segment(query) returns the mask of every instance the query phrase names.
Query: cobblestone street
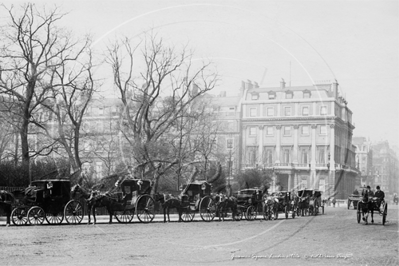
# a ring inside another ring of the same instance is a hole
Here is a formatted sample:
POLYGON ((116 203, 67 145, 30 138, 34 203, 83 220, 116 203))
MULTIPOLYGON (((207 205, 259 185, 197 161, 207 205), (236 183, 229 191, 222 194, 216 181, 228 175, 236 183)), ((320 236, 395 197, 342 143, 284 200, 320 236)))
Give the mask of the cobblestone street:
POLYGON ((324 215, 300 217, 271 221, 257 220, 252 222, 246 221, 235 222, 231 221, 206 223, 198 221, 187 223, 171 222, 167 224, 160 222, 161 216, 157 217, 157 221, 150 224, 141 224, 135 219, 133 224, 106 224, 106 219, 102 219, 100 224, 90 226, 85 224, 74 226, 69 225, 53 226, 44 225, 40 226, 5 227, 2 219, 0 230, 0 245, 2 265, 178 265, 186 265, 190 264, 201 265, 251 265, 255 264, 284 265, 398 265, 398 207, 391 204, 388 213, 387 224, 382 226, 382 216, 376 215, 374 224, 365 225, 356 223, 356 210, 349 210, 343 206, 335 208, 326 207, 324 215))

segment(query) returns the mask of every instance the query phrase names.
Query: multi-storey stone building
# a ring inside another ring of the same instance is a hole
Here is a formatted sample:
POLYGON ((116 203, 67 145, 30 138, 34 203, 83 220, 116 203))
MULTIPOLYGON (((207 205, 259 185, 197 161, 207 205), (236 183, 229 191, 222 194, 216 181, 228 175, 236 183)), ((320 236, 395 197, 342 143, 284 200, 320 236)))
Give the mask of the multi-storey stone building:
MULTIPOLYGON (((338 198, 346 198, 353 190, 355 186, 355 179, 358 174, 355 163, 355 148, 352 144, 352 138, 354 127, 352 120, 352 114, 344 98, 339 95, 337 83, 309 86, 287 87, 283 80, 279 87, 261 88, 255 83, 243 82, 238 99, 237 111, 239 112, 238 132, 239 136, 237 155, 239 169, 254 168, 262 168, 272 170, 275 176, 275 185, 279 185, 285 190, 296 188, 315 188, 323 190, 329 195, 334 195, 338 198)), ((224 103, 223 99, 217 98, 217 102, 224 103)))
POLYGON ((399 193, 399 186, 398 182, 399 176, 399 168, 397 155, 395 153, 390 147, 388 142, 384 141, 373 145, 371 148, 373 152, 373 166, 372 175, 374 179, 374 185, 380 185, 381 189, 387 194, 399 193))
POLYGON ((357 183, 357 185, 362 187, 367 185, 374 186, 374 179, 372 173, 373 168, 372 167, 373 153, 371 149, 371 143, 364 137, 353 137, 353 143, 356 148, 356 166, 360 173, 359 180, 357 183))

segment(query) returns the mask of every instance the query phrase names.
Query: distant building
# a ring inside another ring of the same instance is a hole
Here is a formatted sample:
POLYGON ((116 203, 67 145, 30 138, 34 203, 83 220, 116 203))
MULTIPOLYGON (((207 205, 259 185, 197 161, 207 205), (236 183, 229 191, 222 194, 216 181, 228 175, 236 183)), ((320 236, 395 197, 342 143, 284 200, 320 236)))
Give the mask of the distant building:
POLYGON ((360 176, 359 181, 357 185, 362 186, 369 185, 373 187, 374 185, 373 170, 372 165, 373 167, 373 152, 371 148, 371 143, 364 137, 353 137, 353 143, 356 147, 356 166, 360 172, 360 176))
POLYGON ((372 173, 374 180, 375 187, 378 184, 384 192, 388 194, 398 193, 399 191, 398 178, 399 180, 399 169, 398 158, 396 154, 393 149, 391 149, 388 142, 384 140, 384 142, 377 143, 371 146, 373 153, 373 168, 372 173))
MULTIPOLYGON (((314 188, 325 191, 326 195, 334 195, 338 198, 346 198, 354 189, 358 172, 355 162, 355 148, 352 144, 352 138, 354 127, 352 120, 352 113, 348 107, 345 99, 339 95, 337 83, 295 87, 287 87, 284 81, 277 87, 268 88, 260 87, 255 83, 249 82, 242 82, 237 109, 240 115, 239 126, 239 149, 237 153, 240 169, 256 168, 273 170, 275 177, 274 185, 280 185, 283 190, 306 188, 314 188)), ((224 99, 215 99, 222 104, 224 99)))

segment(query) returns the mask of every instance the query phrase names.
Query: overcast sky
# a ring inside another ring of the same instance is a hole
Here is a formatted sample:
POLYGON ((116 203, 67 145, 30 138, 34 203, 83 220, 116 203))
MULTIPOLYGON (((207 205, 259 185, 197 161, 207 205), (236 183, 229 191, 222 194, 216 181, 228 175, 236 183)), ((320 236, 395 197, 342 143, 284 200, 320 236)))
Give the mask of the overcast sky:
MULTIPOLYGON (((229 96, 237 93, 242 80, 250 80, 258 82, 262 86, 278 86, 281 79, 293 85, 310 85, 316 82, 337 80, 352 112, 355 128, 354 135, 368 137, 373 141, 388 140, 391 145, 399 145, 399 16, 398 1, 339 1, 335 0, 299 1, 250 1, 246 0, 232 1, 191 1, 184 0, 134 1, 35 1, 42 4, 61 4, 61 10, 69 13, 62 22, 77 34, 91 33, 95 41, 94 48, 101 50, 111 40, 117 36, 125 35, 140 40, 142 33, 152 29, 169 43, 179 47, 186 44, 194 50, 194 57, 200 62, 207 60, 214 62, 221 78, 218 91, 225 90, 229 96)), ((1 9, 1 19, 6 14, 1 9)), ((3 1, 7 6, 12 2, 3 1)))

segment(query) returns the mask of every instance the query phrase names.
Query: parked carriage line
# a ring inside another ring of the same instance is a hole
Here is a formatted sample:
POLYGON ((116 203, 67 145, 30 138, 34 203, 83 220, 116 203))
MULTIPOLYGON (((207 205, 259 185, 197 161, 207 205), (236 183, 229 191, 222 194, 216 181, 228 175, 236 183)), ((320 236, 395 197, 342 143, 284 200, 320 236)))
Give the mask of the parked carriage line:
POLYGON ((131 223, 135 215, 141 223, 149 223, 153 221, 156 213, 155 207, 157 201, 163 210, 165 223, 170 210, 175 207, 179 216, 179 221, 192 222, 195 216, 199 215, 202 221, 209 222, 215 219, 224 220, 231 212, 231 218, 236 221, 244 219, 250 221, 254 220, 260 215, 266 220, 278 219, 280 212, 287 218, 293 219, 297 216, 324 214, 324 203, 321 199, 321 192, 316 190, 301 190, 295 195, 291 192, 283 191, 266 194, 259 188, 244 189, 234 193, 231 198, 224 195, 211 193, 211 184, 205 181, 194 181, 184 187, 178 198, 168 198, 168 195, 162 194, 150 195, 152 184, 149 180, 133 179, 125 179, 118 186, 117 192, 103 194, 96 191, 88 191, 78 185, 71 187, 70 180, 49 179, 32 182, 24 191, 1 192, 2 198, 1 202, 10 206, 11 213, 9 222, 17 226, 26 225, 40 225, 46 223, 52 225, 60 224, 64 221, 69 224, 80 224, 84 218, 86 205, 89 224, 93 215, 93 222, 96 223, 95 208, 104 207, 108 210, 110 224, 113 217, 120 223, 131 223))

